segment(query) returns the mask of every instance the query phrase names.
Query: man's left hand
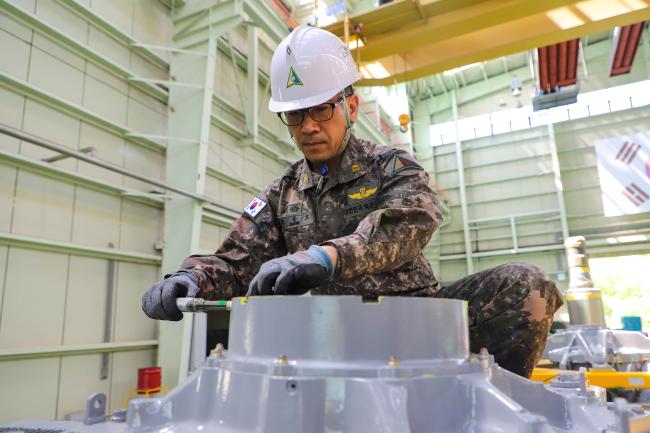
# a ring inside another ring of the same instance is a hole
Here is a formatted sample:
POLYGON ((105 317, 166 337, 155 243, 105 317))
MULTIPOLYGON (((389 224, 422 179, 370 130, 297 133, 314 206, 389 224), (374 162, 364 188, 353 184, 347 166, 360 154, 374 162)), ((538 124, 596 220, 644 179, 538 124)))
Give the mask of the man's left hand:
POLYGON ((250 283, 247 296, 264 295, 301 295, 318 286, 333 275, 335 264, 330 254, 324 247, 313 245, 306 251, 299 251, 293 254, 273 259, 264 263, 257 274, 250 283))

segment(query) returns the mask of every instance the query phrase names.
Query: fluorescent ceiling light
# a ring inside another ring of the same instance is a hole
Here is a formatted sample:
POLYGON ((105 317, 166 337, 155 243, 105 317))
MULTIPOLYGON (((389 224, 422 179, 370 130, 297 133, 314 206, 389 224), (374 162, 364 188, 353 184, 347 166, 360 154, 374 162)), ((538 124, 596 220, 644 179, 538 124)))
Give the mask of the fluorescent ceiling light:
POLYGON ((348 42, 348 47, 350 50, 355 49, 358 47, 360 48, 365 46, 364 45, 363 40, 359 39, 353 39, 348 42))
POLYGON ((360 69, 361 75, 362 75, 364 79, 369 79, 373 78, 373 77, 369 71, 367 70, 365 66, 361 66, 360 69))
POLYGON ((475 63, 473 63, 449 70, 443 72, 443 75, 448 76, 450 76, 458 73, 465 70, 473 68, 477 66, 480 66, 482 64, 479 62, 475 63))
POLYGON ((566 7, 556 9, 549 11, 546 15, 561 29, 566 29, 576 27, 584 24, 584 20, 577 15, 566 7))
POLYGON ((595 21, 602 20, 630 12, 636 10, 642 9, 648 6, 645 1, 633 0, 592 0, 576 3, 575 6, 580 12, 587 16, 590 20, 595 21))
POLYGON ((385 78, 391 75, 389 73, 380 62, 374 62, 369 64, 365 65, 367 71, 371 74, 372 78, 379 79, 385 78))

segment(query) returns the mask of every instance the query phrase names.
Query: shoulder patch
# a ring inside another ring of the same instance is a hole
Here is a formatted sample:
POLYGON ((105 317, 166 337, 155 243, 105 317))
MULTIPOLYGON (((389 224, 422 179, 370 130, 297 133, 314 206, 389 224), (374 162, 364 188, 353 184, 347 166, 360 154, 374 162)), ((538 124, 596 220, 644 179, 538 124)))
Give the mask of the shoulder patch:
POLYGON ((391 177, 398 175, 408 175, 413 174, 423 169, 413 157, 409 154, 405 152, 396 152, 393 157, 388 167, 391 171, 391 177))
POLYGON ((243 212, 252 218, 254 218, 268 205, 265 201, 255 196, 248 205, 244 208, 243 212))

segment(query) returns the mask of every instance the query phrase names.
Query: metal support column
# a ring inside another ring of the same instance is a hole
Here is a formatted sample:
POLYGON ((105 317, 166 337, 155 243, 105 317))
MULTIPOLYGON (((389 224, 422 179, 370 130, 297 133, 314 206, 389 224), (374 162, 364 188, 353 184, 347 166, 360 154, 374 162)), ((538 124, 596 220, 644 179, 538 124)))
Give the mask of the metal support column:
POLYGON ((645 33, 646 37, 641 39, 641 44, 643 47, 643 57, 645 57, 646 71, 649 79, 650 77, 650 29, 648 29, 645 33))
MULTIPOLYGON (((188 2, 174 13, 175 35, 173 39, 172 59, 170 65, 170 79, 185 85, 170 86, 168 128, 169 143, 167 148, 166 171, 167 182, 172 185, 197 194, 204 193, 212 106, 217 44, 217 38, 243 21, 243 4, 241 0, 230 0, 213 5, 199 1, 188 2)), ((185 196, 174 195, 165 202, 164 245, 162 273, 175 272, 185 258, 198 250, 203 209, 201 201, 185 196)), ((163 385, 172 387, 185 378, 189 370, 190 344, 193 329, 205 329, 205 324, 194 324, 192 315, 187 315, 182 322, 160 322, 158 360, 163 372, 163 385)))
MULTIPOLYGON (((430 175, 435 183, 435 167, 434 152, 430 138, 430 119, 428 101, 415 101, 413 107, 412 140, 416 158, 422 166, 430 175)), ((441 276, 440 267, 440 226, 433 234, 429 242, 424 251, 425 256, 430 263, 439 280, 441 276)))
POLYGON ((471 238, 468 220, 469 222, 466 194, 466 189, 464 175, 464 166, 462 152, 462 145, 459 133, 458 111, 457 96, 457 90, 450 91, 453 117, 455 128, 455 148, 458 177, 460 197, 465 250, 466 265, 467 273, 472 275, 473 271, 473 264, 471 238))
POLYGON ((559 161, 553 123, 551 122, 549 117, 547 125, 551 159, 554 178, 554 184, 556 191, 558 203, 558 207, 560 214, 560 219, 563 239, 568 239, 569 234, 566 209, 564 199, 564 191, 562 181, 559 161))
POLYGON ((259 45, 258 28, 254 25, 248 25, 248 41, 247 64, 248 98, 247 97, 246 118, 247 130, 253 142, 257 142, 259 133, 259 45))

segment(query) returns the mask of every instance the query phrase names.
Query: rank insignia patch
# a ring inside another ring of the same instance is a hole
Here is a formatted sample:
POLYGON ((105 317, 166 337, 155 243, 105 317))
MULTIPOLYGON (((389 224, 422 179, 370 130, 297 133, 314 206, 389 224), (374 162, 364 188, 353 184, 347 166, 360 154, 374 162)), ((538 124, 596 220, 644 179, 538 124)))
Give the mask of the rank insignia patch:
POLYGON ((258 197, 254 197, 247 207, 243 209, 244 213, 251 217, 251 218, 255 218, 267 205, 267 203, 258 197))
POLYGON ((394 156, 393 163, 392 176, 394 176, 401 172, 404 174, 412 174, 417 171, 424 170, 410 155, 406 154, 397 154, 394 156))

